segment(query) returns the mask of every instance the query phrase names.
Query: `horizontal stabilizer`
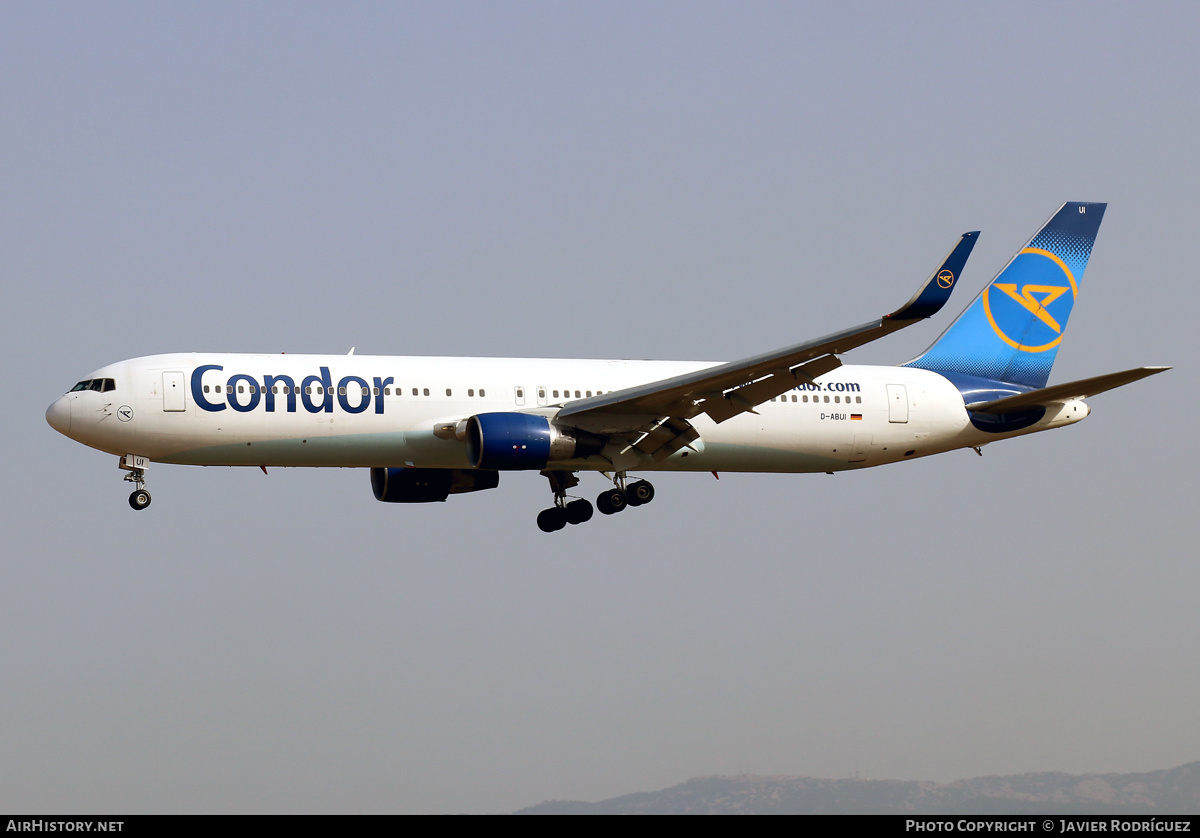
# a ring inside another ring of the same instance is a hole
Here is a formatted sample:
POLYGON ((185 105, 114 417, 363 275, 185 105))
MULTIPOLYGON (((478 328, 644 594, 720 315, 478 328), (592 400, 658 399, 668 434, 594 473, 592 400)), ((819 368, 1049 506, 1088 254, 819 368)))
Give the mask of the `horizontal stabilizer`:
POLYGON ((1166 366, 1152 366, 1132 369, 1053 386, 999 399, 965 405, 967 410, 978 413, 1001 414, 1025 410, 1032 407, 1079 398, 1086 398, 1171 369, 1166 366))

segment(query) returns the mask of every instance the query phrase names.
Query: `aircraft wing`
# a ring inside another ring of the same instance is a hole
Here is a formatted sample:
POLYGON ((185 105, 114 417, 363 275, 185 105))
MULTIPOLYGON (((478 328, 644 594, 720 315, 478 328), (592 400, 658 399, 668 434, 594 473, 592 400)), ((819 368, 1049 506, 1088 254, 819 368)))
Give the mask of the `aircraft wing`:
POLYGON ((630 448, 661 461, 700 436, 687 420, 704 413, 717 424, 744 412, 754 412, 755 407, 803 383, 808 383, 842 365, 836 356, 936 314, 948 300, 980 233, 966 232, 905 305, 879 319, 814 340, 664 380, 567 403, 556 415, 556 420, 602 436, 626 435, 631 444, 621 449, 628 454, 630 448))
POLYGON ((1166 366, 1152 366, 1133 369, 1066 383, 989 401, 977 402, 966 405, 966 409, 973 412, 999 415, 1076 398, 1086 398, 1170 369, 1166 366))

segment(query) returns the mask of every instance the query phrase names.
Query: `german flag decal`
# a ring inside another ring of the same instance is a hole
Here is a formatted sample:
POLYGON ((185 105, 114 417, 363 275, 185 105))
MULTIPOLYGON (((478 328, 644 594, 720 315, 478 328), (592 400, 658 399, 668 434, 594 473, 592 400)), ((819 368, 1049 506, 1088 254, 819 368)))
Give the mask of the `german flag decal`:
POLYGON ((851 418, 852 421, 861 421, 862 419, 862 414, 851 414, 850 418, 851 418))

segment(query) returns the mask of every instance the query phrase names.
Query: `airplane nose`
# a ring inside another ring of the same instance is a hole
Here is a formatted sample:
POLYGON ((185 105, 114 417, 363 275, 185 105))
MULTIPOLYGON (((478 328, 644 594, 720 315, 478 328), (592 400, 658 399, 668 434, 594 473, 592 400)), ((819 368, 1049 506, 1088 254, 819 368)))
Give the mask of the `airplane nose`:
POLYGON ((64 395, 51 404, 46 412, 46 419, 49 425, 57 431, 65 435, 69 435, 71 424, 71 400, 64 395))

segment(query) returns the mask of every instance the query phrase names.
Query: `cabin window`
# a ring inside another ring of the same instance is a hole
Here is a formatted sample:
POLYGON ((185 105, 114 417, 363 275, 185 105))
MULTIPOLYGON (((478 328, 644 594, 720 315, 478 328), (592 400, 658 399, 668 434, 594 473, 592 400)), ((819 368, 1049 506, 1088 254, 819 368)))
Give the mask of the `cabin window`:
POLYGON ((451 388, 446 388, 445 393, 447 397, 451 397, 452 396, 452 392, 451 388))
POLYGON ((474 389, 468 389, 468 397, 474 397, 475 393, 474 394, 474 389))
POLYGON ((423 388, 423 395, 425 396, 429 396, 430 392, 428 388, 423 388))
POLYGON ((485 396, 485 392, 484 389, 481 388, 479 391, 479 395, 480 397, 484 397, 485 396))

